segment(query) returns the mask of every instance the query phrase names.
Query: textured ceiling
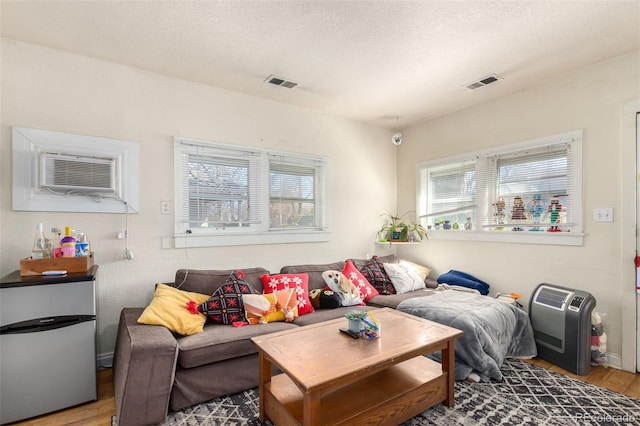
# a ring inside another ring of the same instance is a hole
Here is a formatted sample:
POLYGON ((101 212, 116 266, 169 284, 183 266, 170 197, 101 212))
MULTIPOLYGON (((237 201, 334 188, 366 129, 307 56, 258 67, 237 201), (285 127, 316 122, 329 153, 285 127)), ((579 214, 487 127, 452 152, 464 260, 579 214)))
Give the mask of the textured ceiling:
POLYGON ((640 49, 640 0, 594 1, 325 1, 315 0, 265 1, 0 1, 1 36, 111 61, 301 107, 386 128, 401 127, 508 94, 585 66, 640 49), (494 84, 472 91, 463 86, 495 72, 503 78, 494 84), (300 83, 293 90, 262 83, 271 74, 300 83))

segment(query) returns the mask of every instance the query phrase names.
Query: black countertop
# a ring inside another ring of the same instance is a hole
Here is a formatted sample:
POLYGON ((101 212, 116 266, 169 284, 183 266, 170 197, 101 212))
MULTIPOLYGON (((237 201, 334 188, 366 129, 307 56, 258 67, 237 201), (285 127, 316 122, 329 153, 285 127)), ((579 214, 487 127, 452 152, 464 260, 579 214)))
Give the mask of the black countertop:
POLYGON ((40 285, 53 284, 84 281, 95 280, 98 268, 98 265, 94 265, 89 270, 84 272, 70 273, 65 275, 49 276, 35 275, 25 276, 21 276, 19 269, 5 276, 0 279, 0 288, 4 288, 24 286, 40 285))

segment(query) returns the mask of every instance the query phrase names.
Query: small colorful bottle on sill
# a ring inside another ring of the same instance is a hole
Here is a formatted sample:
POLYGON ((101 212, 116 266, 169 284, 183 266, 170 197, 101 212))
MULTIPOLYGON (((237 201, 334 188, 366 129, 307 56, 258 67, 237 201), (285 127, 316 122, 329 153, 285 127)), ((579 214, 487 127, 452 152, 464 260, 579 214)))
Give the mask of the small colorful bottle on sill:
POLYGON ((76 243, 75 239, 71 234, 71 227, 65 227, 65 237, 63 237, 61 241, 62 257, 75 257, 76 253, 76 243))

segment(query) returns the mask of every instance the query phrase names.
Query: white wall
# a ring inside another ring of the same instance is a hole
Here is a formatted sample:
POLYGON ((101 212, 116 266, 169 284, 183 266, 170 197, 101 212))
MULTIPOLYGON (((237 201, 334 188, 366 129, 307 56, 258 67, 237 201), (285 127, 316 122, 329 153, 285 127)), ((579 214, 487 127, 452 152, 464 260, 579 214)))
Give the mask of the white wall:
MULTIPOLYGON (((419 246, 401 247, 399 255, 433 267, 434 277, 451 269, 458 269, 472 274, 490 283, 492 292, 516 292, 522 295, 526 304, 535 286, 544 282, 582 289, 591 292, 597 300, 597 311, 606 313, 605 322, 611 362, 635 372, 635 300, 633 274, 634 243, 632 234, 635 223, 633 180, 635 163, 629 154, 635 152, 635 140, 624 124, 623 106, 629 101, 640 97, 640 55, 636 53, 611 60, 553 80, 541 83, 491 102, 455 112, 403 130, 405 140, 398 150, 398 211, 415 210, 415 165, 421 162, 579 129, 584 129, 583 155, 584 245, 581 247, 433 240, 419 246), (593 223, 593 208, 614 207, 614 223, 593 223)), ((492 90, 490 86, 478 90, 492 90)))
POLYGON ((262 266, 275 273, 285 264, 324 263, 375 253, 374 236, 382 222, 379 214, 396 206, 396 149, 390 142, 390 132, 310 111, 172 78, 112 63, 10 40, 2 39, 1 70, 0 225, 0 272, 3 276, 19 268, 19 259, 29 256, 36 222, 44 222, 45 228, 70 226, 89 235, 99 268, 98 282, 98 310, 99 354, 109 354, 113 349, 119 312, 124 306, 144 306, 151 299, 154 283, 172 281, 177 268, 223 269, 262 266), (326 243, 203 248, 199 249, 161 249, 161 238, 173 235, 173 216, 160 215, 160 201, 173 199, 173 136, 323 155, 329 157, 330 177, 330 212, 331 240, 326 243), (11 211, 11 126, 27 127, 135 141, 140 144, 140 214, 129 216, 129 245, 136 255, 133 261, 124 260, 124 242, 116 238, 117 232, 125 227, 125 215, 33 212, 11 211))

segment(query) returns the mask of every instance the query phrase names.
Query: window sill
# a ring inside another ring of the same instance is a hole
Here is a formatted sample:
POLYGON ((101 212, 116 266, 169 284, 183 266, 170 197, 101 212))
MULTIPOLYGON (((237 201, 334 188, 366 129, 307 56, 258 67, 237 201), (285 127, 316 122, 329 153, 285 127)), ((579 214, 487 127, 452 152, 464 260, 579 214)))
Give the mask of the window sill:
POLYGON ((376 241, 376 244, 381 245, 414 245, 419 244, 423 241, 410 241, 406 242, 392 241, 376 241))
POLYGON ((450 230, 428 230, 429 239, 438 240, 484 241, 489 242, 519 243, 526 244, 566 245, 567 246, 583 246, 584 233, 579 233, 563 232, 559 233, 523 231, 519 232, 507 231, 503 232, 499 231, 450 230))
POLYGON ((246 245, 269 244, 303 243, 324 242, 329 241, 330 231, 310 231, 306 232, 284 232, 262 233, 254 233, 248 234, 234 233, 213 235, 209 234, 174 234, 174 248, 180 248, 213 247, 220 246, 237 246, 246 245))

